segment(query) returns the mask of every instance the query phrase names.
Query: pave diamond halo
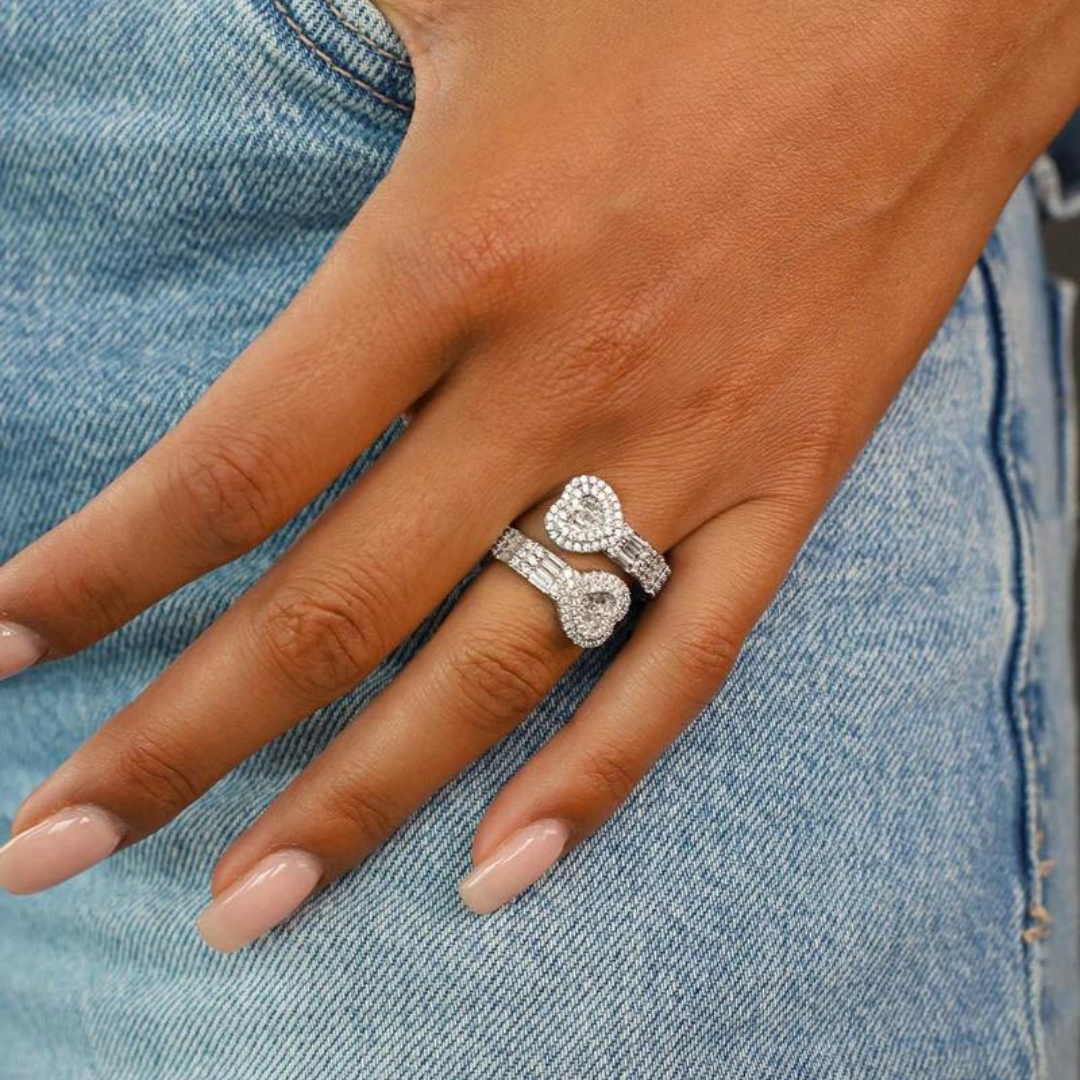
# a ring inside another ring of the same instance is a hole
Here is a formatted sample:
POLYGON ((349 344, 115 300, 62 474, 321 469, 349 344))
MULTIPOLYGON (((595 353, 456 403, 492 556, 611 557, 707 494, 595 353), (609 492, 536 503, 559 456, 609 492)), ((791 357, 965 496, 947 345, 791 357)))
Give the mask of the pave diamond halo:
POLYGON ((656 596, 670 577, 670 567, 662 555, 627 524, 620 501, 613 488, 604 479, 585 473, 570 480, 545 516, 545 527, 551 539, 564 550, 579 553, 604 553, 637 580, 649 596, 656 596))
POLYGON ((581 475, 568 482, 559 497, 549 510, 545 519, 545 528, 552 540, 565 550, 580 553, 602 552, 627 530, 620 501, 611 486, 597 476, 581 475))
POLYGON ((492 556, 507 565, 554 601, 562 629, 573 643, 583 648, 592 648, 605 643, 630 608, 630 594, 625 582, 616 575, 603 571, 579 571, 556 554, 514 528, 509 526, 491 548, 492 556))
POLYGON ((630 594, 624 582, 614 574, 602 571, 575 572, 567 577, 559 590, 556 603, 561 626, 570 640, 584 648, 595 647, 605 642, 630 608, 630 594))

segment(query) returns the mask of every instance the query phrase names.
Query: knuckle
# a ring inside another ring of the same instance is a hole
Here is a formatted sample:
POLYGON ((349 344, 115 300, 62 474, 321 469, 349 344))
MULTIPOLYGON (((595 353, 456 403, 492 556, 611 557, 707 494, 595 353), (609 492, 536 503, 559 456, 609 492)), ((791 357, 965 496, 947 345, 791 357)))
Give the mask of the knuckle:
POLYGON ((384 798, 368 785, 353 784, 334 791, 332 812, 335 817, 330 830, 337 835, 343 834, 349 836, 359 846, 368 848, 378 846, 397 829, 403 817, 397 810, 392 802, 384 798))
POLYGON ((115 776, 122 789, 133 792, 150 802, 156 809, 170 814, 178 812, 196 800, 201 792, 202 786, 192 771, 182 761, 182 756, 158 736, 143 731, 137 733, 124 748, 116 764, 115 776))
POLYGON ((725 619, 714 616, 697 622, 688 622, 667 637, 663 650, 663 664, 668 677, 674 681, 677 691, 695 704, 704 707, 733 667, 741 647, 741 636, 733 625, 725 619))
POLYGON ((251 549, 279 524, 279 503, 272 478, 275 473, 272 456, 250 439, 244 440, 230 435, 214 441, 194 440, 180 449, 167 490, 169 499, 180 497, 182 513, 174 516, 188 524, 193 541, 227 557, 241 554, 251 549))
POLYGON ((664 307, 650 292, 639 292, 609 296, 593 307, 583 328, 578 352, 586 367, 595 367, 598 359, 602 369, 617 375, 633 367, 647 355, 658 336, 665 319, 664 307))
POLYGON ((526 717, 549 691, 556 675, 556 650, 550 641, 541 641, 538 635, 529 635, 519 630, 497 634, 493 632, 466 638, 446 661, 456 690, 462 700, 464 718, 483 735, 504 735, 508 727, 526 717))
POLYGON ((812 478, 831 486, 832 479, 843 466, 846 460, 851 439, 851 423, 840 410, 831 407, 814 412, 813 416, 805 422, 797 444, 799 456, 809 471, 812 478))
POLYGON ((640 775, 621 750, 610 746, 596 747, 587 753, 579 764, 579 774, 590 797, 605 805, 618 805, 625 801, 635 789, 640 780, 640 775))
POLYGON ((79 570, 77 560, 65 560, 43 581, 41 589, 31 595, 32 602, 43 610, 65 613, 64 623, 52 635, 62 650, 67 651, 79 648, 121 626, 132 616, 131 604, 125 584, 101 566, 79 570))
POLYGON ((304 698, 324 699, 345 693, 359 683, 384 651, 382 623, 391 607, 389 594, 373 573, 367 571, 332 580, 327 578, 316 584, 292 583, 271 599, 256 617, 256 643, 275 672, 304 698))
POLYGON ((428 250, 436 279, 469 309, 481 314, 518 296, 534 279, 545 258, 543 236, 533 225, 526 192, 522 191, 511 196, 504 193, 491 193, 471 198, 466 208, 456 207, 443 213, 428 229, 428 250))
POLYGON ((777 493, 806 498, 819 502, 826 498, 847 467, 853 452, 852 446, 854 431, 849 410, 846 415, 843 404, 830 401, 811 401, 802 405, 798 419, 783 427, 782 441, 778 441, 777 452, 774 457, 776 467, 769 474, 769 489, 777 493))
POLYGON ((561 355, 555 392, 565 394, 576 402, 578 411, 590 415, 606 415, 614 401, 631 399, 655 370, 653 363, 670 316, 669 307, 653 291, 643 289, 599 297, 589 305, 573 326, 572 342, 561 355))

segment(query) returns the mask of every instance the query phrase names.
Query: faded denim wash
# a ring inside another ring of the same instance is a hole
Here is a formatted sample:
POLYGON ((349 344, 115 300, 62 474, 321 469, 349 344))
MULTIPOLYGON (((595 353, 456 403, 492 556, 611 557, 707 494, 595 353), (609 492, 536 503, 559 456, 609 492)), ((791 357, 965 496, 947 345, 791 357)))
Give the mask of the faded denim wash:
MULTIPOLYGON (((0 1079, 5 1080, 380 1080, 443 1078, 570 1080, 913 1080, 1075 1080, 1078 1032, 1076 728, 1068 635, 1075 511, 1075 400, 1067 353, 1070 292, 1048 278, 1040 249, 1035 181, 1021 185, 948 319, 817 527, 722 692, 656 767, 617 817, 517 904, 487 920, 469 914, 454 895, 477 820, 501 783, 562 723, 602 670, 609 652, 590 654, 524 726, 428 804, 382 851, 255 948, 226 958, 206 950, 193 929, 216 855, 394 673, 435 627, 441 612, 355 692, 258 754, 158 836, 42 897, 0 900, 0 1079)), ((388 167, 409 123, 412 72, 395 33, 365 0, 8 1, 0 13, 0 558, 7 558, 86 501, 165 432, 296 291, 388 167)), ((380 451, 377 446, 320 501, 250 556, 184 589, 87 653, 0 684, 0 827, 6 828, 21 799, 264 572, 319 510, 380 451)), ((1068 176, 1046 159, 1037 180, 1047 208, 1069 209, 1068 176)))

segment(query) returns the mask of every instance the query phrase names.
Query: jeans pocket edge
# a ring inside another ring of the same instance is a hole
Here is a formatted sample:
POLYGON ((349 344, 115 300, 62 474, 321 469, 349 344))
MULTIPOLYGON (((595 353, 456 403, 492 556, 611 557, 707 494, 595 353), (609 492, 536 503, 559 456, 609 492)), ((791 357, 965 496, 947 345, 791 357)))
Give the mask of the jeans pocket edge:
POLYGON ((258 4, 301 52, 300 60, 316 69, 319 75, 354 95, 359 94, 369 103, 403 118, 411 116, 414 97, 414 82, 411 64, 392 25, 370 0, 353 0, 346 6, 343 0, 257 0, 258 4))

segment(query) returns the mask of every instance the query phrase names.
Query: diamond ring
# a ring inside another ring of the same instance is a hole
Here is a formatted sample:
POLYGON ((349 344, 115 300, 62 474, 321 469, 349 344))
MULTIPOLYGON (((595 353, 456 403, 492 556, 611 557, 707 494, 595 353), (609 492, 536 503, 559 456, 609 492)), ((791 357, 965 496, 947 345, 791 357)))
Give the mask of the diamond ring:
POLYGON ((626 614, 630 605, 630 595, 626 584, 616 575, 601 571, 579 571, 553 552, 527 537, 517 529, 509 526, 491 548, 492 556, 510 567, 555 602, 560 623, 568 638, 575 644, 584 648, 599 646, 609 638, 618 623, 626 614))
POLYGON ((565 550, 580 553, 603 552, 640 583, 645 592, 652 597, 658 594, 670 576, 670 567, 662 555, 626 523, 620 501, 611 486, 597 476, 581 475, 569 481, 545 517, 546 531, 553 541, 565 550))

